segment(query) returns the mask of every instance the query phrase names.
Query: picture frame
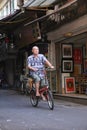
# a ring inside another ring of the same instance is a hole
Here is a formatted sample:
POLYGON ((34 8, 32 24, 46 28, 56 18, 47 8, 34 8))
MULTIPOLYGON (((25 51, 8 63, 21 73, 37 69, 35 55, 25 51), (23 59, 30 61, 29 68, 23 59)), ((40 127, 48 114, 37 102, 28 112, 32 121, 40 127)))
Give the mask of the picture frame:
POLYGON ((62 58, 72 58, 73 56, 73 47, 71 43, 67 44, 64 44, 63 42, 62 47, 62 58))
POLYGON ((75 93, 75 78, 73 77, 65 77, 64 80, 65 93, 75 93))
POLYGON ((62 73, 72 73, 74 68, 74 64, 72 59, 63 59, 61 65, 62 63, 61 67, 62 65, 61 69, 62 67, 62 73))

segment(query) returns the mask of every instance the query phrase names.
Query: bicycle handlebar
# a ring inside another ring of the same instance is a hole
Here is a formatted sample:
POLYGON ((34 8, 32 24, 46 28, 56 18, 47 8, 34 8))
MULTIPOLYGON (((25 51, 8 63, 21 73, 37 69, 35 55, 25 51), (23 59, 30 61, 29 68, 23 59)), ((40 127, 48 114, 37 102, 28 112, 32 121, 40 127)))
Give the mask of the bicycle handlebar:
POLYGON ((48 68, 50 67, 44 69, 47 71, 53 71, 55 69, 53 68, 48 68))

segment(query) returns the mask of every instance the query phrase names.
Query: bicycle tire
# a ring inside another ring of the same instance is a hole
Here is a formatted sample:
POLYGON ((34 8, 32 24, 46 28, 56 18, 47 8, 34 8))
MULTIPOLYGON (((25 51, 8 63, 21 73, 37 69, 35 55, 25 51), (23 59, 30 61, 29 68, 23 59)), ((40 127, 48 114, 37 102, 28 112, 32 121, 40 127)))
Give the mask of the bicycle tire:
POLYGON ((30 95, 30 101, 33 107, 37 107, 38 103, 38 97, 37 99, 35 90, 31 90, 30 95))
POLYGON ((47 92, 47 100, 49 108, 52 110, 54 109, 54 102, 52 93, 49 89, 47 92))

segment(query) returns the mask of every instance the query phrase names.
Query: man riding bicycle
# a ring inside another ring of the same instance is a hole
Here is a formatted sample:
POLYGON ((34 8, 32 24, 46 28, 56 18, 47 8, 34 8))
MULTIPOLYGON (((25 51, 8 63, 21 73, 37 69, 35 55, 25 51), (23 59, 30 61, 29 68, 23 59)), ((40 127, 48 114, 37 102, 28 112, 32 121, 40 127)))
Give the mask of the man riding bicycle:
POLYGON ((30 75, 34 80, 36 91, 36 96, 40 96, 39 89, 41 79, 42 81, 45 77, 45 72, 44 74, 45 69, 45 65, 48 65, 52 70, 54 67, 46 58, 43 54, 39 54, 39 48, 36 46, 35 45, 32 49, 32 53, 34 53, 32 55, 28 57, 27 61, 28 63, 28 67, 30 71, 30 75))

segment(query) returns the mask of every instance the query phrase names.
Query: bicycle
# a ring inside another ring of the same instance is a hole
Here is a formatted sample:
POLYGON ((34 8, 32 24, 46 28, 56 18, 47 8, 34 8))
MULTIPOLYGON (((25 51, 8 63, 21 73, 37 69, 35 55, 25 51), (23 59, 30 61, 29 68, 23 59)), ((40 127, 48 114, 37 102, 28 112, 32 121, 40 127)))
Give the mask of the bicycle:
MULTIPOLYGON (((49 108, 52 110, 54 109, 54 102, 52 93, 48 84, 47 84, 42 87, 41 86, 41 81, 40 84, 40 90, 39 88, 40 97, 38 97, 40 98, 36 97, 36 90, 34 85, 34 81, 32 81, 32 87, 30 91, 30 101, 33 107, 37 107, 39 102, 42 98, 41 94, 43 94, 45 98, 48 103, 49 108)), ((45 77, 45 80, 47 80, 47 74, 45 77)))

